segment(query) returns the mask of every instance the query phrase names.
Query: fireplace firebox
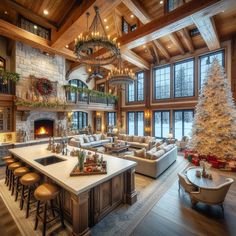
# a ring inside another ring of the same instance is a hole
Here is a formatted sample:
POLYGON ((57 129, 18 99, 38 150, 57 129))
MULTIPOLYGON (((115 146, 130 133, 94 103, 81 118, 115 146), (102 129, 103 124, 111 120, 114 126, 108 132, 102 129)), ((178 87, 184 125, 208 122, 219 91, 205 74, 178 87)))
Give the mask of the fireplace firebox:
POLYGON ((45 119, 40 119, 42 120, 38 120, 34 121, 34 135, 35 139, 37 139, 51 137, 53 136, 53 130, 54 122, 53 120, 45 119))

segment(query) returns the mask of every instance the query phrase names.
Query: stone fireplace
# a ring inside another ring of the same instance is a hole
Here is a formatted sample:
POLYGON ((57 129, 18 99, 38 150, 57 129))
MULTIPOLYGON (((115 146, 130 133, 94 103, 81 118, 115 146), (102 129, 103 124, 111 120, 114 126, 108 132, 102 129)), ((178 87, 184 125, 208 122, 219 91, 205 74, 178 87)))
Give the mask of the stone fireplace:
POLYGON ((54 136, 54 122, 53 120, 45 119, 34 120, 34 139, 37 139, 50 137, 54 136))
POLYGON ((62 130, 66 130, 67 124, 67 119, 58 112, 52 112, 34 111, 30 111, 27 116, 28 117, 22 117, 23 112, 18 111, 16 114, 16 130, 18 131, 23 130, 26 134, 26 140, 31 140, 50 137, 51 136, 61 136, 62 134, 62 130))

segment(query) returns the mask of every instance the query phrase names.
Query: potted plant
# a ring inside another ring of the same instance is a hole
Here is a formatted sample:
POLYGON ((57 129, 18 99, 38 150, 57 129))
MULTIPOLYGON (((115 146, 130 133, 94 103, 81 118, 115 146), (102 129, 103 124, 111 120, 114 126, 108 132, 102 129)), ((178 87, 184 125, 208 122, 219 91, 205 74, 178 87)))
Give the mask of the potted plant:
POLYGON ((84 151, 80 151, 78 154, 78 163, 80 171, 81 172, 83 172, 84 168, 84 164, 85 156, 86 155, 84 151))

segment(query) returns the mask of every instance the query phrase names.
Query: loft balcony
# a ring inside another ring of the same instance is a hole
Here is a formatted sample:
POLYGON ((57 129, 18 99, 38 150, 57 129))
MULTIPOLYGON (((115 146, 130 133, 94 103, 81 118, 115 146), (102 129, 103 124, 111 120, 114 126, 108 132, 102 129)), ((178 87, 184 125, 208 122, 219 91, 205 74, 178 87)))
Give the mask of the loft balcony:
POLYGON ((15 83, 12 81, 11 80, 3 81, 4 80, 0 78, 0 94, 13 95, 15 94, 15 83))
POLYGON ((84 109, 92 111, 96 110, 97 111, 101 110, 106 111, 111 111, 116 109, 116 99, 113 97, 107 97, 104 93, 104 97, 101 92, 100 95, 91 95, 86 93, 76 92, 69 92, 67 91, 66 93, 67 103, 71 108, 72 109, 84 109))

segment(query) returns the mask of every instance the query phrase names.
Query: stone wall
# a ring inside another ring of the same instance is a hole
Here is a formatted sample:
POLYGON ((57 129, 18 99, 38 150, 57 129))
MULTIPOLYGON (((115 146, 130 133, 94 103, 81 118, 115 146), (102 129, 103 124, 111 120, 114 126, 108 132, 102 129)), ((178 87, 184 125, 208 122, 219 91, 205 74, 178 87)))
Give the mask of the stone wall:
MULTIPOLYGON (((61 86, 68 83, 65 79, 65 58, 57 55, 47 55, 43 53, 39 50, 19 42, 17 42, 16 45, 15 55, 16 63, 16 72, 20 74, 21 78, 16 88, 16 95, 22 98, 26 98, 26 93, 31 94, 32 90, 30 75, 32 75, 38 78, 46 78, 53 82, 57 82, 57 98, 65 101, 65 94, 64 90, 61 86)), ((57 135, 58 127, 59 125, 66 129, 67 123, 67 119, 59 120, 58 117, 57 112, 45 112, 31 111, 29 116, 26 121, 21 121, 21 112, 16 112, 16 131, 23 130, 26 132, 26 137, 28 141, 34 139, 34 121, 40 119, 49 119, 54 121, 54 134, 57 135)))

